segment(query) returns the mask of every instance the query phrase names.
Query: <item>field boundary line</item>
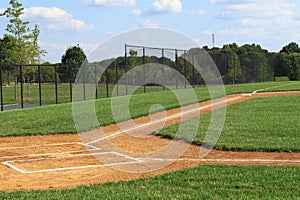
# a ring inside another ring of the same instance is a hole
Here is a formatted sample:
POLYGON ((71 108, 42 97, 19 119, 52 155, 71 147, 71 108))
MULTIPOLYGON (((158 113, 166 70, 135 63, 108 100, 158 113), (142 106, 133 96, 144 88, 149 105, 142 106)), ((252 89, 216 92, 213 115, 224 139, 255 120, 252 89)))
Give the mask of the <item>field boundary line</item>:
POLYGON ((160 119, 153 121, 147 123, 123 130, 122 130, 110 135, 85 143, 86 144, 88 145, 102 141, 115 136, 126 133, 127 132, 145 127, 145 126, 149 126, 157 123, 175 118, 189 114, 196 111, 200 111, 204 109, 222 104, 226 103, 226 104, 232 101, 242 98, 242 96, 238 96, 227 100, 222 100, 222 102, 215 103, 200 107, 190 110, 169 116, 165 118, 160 119))

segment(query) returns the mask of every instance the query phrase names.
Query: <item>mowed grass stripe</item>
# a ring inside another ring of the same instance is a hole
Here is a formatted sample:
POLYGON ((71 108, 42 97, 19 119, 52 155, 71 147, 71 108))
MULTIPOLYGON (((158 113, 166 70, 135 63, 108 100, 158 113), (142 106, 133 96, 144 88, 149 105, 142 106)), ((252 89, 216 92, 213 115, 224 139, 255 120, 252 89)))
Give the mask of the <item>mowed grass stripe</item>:
POLYGON ((169 173, 155 177, 136 180, 125 182, 98 184, 89 186, 82 186, 72 189, 57 190, 37 191, 19 191, 8 193, 0 193, 0 199, 297 199, 300 195, 300 167, 279 167, 257 166, 235 166, 203 165, 198 167, 169 173))

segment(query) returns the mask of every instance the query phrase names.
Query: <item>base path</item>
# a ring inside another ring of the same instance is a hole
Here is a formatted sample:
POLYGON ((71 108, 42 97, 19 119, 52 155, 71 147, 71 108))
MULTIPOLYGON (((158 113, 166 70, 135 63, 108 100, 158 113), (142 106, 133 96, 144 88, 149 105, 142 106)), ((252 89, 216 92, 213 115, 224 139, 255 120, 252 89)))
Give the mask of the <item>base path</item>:
MULTIPOLYGON (((184 141, 173 141, 151 135, 152 131, 157 129, 157 127, 167 126, 211 111, 211 103, 210 101, 168 111, 150 116, 144 117, 134 120, 136 127, 131 127, 125 123, 121 127, 128 127, 122 130, 116 125, 109 126, 101 128, 101 138, 99 134, 100 129, 79 135, 62 135, 15 137, 0 138, 0 178, 1 182, 0 187, 0 191, 25 190, 48 189, 53 188, 57 189, 70 188, 84 184, 92 184, 112 181, 129 180, 153 176, 181 169, 193 167, 203 164, 254 165, 287 165, 300 166, 300 153, 279 153, 249 152, 211 151, 204 159, 199 159, 199 154, 200 146, 192 145, 187 146, 187 150, 178 158, 173 158, 171 152, 165 157, 154 157, 152 153, 161 149, 173 142, 174 145, 187 145, 184 141), (158 170, 146 172, 149 166, 153 166, 164 163, 167 166, 158 170), (140 169, 140 172, 132 173, 125 172, 133 168, 140 169), (165 120, 154 120, 160 119, 163 115, 165 120), (120 166, 122 170, 118 170, 120 166)), ((300 92, 290 92, 260 93, 248 95, 228 95, 226 104, 216 102, 214 108, 217 108, 254 98, 277 96, 300 95, 300 92)))

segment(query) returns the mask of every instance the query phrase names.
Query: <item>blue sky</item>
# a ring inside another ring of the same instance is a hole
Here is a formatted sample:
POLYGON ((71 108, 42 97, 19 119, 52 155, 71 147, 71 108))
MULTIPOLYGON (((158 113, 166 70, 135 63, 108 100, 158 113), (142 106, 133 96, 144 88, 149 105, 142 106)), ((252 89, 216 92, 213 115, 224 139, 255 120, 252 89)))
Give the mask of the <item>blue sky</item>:
MULTIPOLYGON (((201 47, 205 45, 212 46, 212 33, 215 33, 215 46, 221 47, 226 44, 235 42, 240 45, 247 43, 255 43, 270 51, 278 52, 282 47, 292 41, 300 43, 300 1, 296 0, 183 0, 66 0, 19 0, 25 9, 23 20, 30 21, 31 27, 35 24, 39 24, 41 32, 39 40, 40 46, 48 52, 44 60, 52 62, 59 62, 67 47, 78 44, 83 48, 87 55, 96 47, 104 41, 121 32, 134 29, 147 27, 169 29, 179 32, 198 42, 201 47)), ((0 17, 1 30, 0 36, 6 33, 4 30, 8 21, 5 17, 0 17)), ((8 1, 1 1, 0 8, 0 12, 9 6, 8 1)))

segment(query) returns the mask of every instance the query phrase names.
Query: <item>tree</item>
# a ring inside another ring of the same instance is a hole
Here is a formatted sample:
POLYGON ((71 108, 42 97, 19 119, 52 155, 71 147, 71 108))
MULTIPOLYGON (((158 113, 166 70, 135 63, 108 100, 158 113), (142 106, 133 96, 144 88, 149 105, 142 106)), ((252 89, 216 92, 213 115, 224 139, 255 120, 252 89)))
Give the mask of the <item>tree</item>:
POLYGON ((10 76, 16 69, 16 67, 10 63, 12 63, 11 51, 14 47, 16 43, 16 39, 13 36, 9 35, 4 35, 3 39, 0 39, 0 63, 2 66, 3 71, 4 69, 5 75, 4 73, 5 78, 2 79, 6 79, 7 84, 10 85, 10 76))
POLYGON ((33 31, 32 29, 32 38, 31 53, 30 57, 31 59, 30 63, 33 64, 37 64, 41 63, 42 59, 41 59, 47 52, 39 47, 38 42, 38 38, 40 33, 39 26, 37 24, 34 27, 33 31))
POLYGON ((34 30, 31 32, 28 21, 24 21, 20 18, 24 13, 24 9, 21 4, 16 0, 10 0, 10 6, 2 13, 0 13, 0 16, 5 16, 9 19, 9 23, 6 28, 6 29, 10 34, 12 36, 16 39, 16 43, 10 51, 10 62, 13 64, 29 64, 33 62, 35 63, 36 58, 40 62, 40 57, 44 55, 45 51, 41 50, 37 44, 39 33, 38 26, 36 25, 34 30))
POLYGON ((229 79, 231 79, 233 84, 234 84, 241 79, 242 79, 242 74, 243 76, 242 70, 240 66, 240 60, 237 54, 235 53, 233 53, 232 57, 231 55, 229 62, 228 60, 229 70, 228 75, 229 79))
POLYGON ((289 59, 290 58, 287 64, 289 64, 289 75, 288 73, 289 78, 291 81, 295 81, 300 80, 300 54, 298 53, 293 53, 289 55, 289 59))
POLYGON ((61 81, 64 82, 70 82, 68 81, 74 82, 78 71, 83 62, 87 59, 87 58, 83 50, 82 50, 79 45, 75 46, 68 48, 63 56, 62 55, 61 62, 61 66, 59 66, 58 71, 60 78, 61 81))
POLYGON ((289 54, 294 53, 300 53, 300 49, 298 44, 294 42, 289 43, 286 47, 285 45, 280 52, 281 53, 285 53, 289 54))

